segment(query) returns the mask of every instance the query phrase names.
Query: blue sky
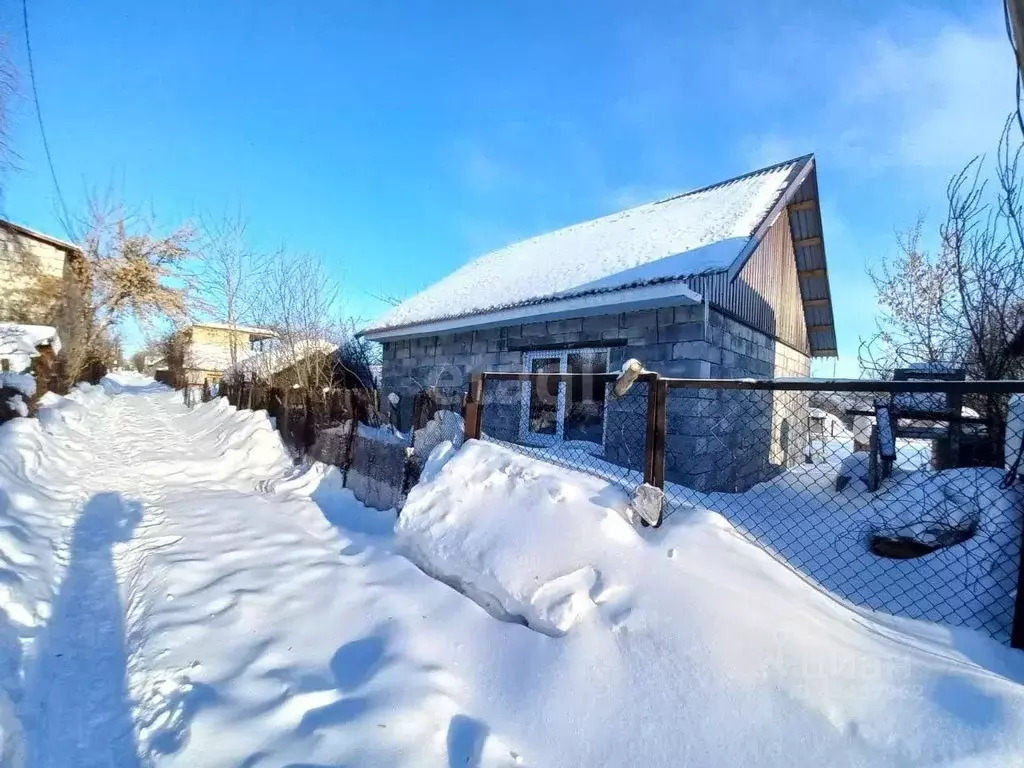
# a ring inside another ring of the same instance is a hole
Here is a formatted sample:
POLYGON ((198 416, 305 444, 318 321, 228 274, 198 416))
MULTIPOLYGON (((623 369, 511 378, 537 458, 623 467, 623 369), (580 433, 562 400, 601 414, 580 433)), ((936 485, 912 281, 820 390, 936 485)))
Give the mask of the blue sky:
MULTIPOLYGON (((130 204, 149 207, 168 226, 201 212, 243 211, 255 246, 317 251, 324 256, 345 291, 350 312, 368 318, 385 309, 371 294, 410 295, 478 254, 522 238, 707 183, 813 150, 818 156, 825 233, 840 344, 839 374, 855 374, 857 337, 870 328, 874 305, 864 265, 893 253, 894 235, 924 211, 937 224, 946 177, 975 153, 992 150, 1013 99, 1012 63, 998 3, 783 2, 309 3, 225 2, 55 4, 29 1, 38 87, 58 175, 70 207, 80 207, 88 189, 118 188, 130 204)), ((19 5, 7 2, 0 12, 11 58, 22 75, 22 93, 13 106, 11 137, 18 167, 5 175, 4 215, 60 236, 54 195, 30 101, 19 5)))

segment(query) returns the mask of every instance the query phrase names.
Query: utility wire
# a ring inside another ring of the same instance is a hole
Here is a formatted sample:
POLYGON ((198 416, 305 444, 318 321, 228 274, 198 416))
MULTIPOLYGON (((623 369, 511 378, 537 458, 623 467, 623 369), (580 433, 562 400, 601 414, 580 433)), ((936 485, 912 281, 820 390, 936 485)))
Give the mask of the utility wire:
POLYGON ((37 118, 43 146, 53 183, 63 216, 62 223, 65 233, 69 238, 73 237, 70 228, 70 216, 57 177, 40 107, 29 28, 29 21, 27 5, 27 0, 22 0, 23 22, 30 80, 37 118))

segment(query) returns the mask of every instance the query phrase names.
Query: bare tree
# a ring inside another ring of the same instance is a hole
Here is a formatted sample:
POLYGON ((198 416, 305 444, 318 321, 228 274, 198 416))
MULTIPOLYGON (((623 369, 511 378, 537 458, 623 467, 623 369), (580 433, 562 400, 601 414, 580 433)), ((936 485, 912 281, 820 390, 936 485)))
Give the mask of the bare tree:
MULTIPOLYGON (((217 321, 225 323, 233 328, 253 322, 262 274, 267 265, 267 258, 247 246, 246 239, 247 221, 239 214, 217 218, 205 216, 200 219, 200 255, 196 272, 197 286, 202 300, 200 309, 217 321)), ((240 349, 238 334, 231 334, 229 345, 229 359, 232 369, 248 351, 240 349)))
POLYGON ((183 266, 192 255, 193 231, 187 223, 165 235, 155 233, 152 221, 127 211, 124 206, 92 198, 87 215, 80 223, 81 234, 77 236, 82 252, 85 289, 77 301, 69 302, 64 311, 66 367, 67 378, 74 382, 93 361, 109 364, 119 325, 130 317, 146 328, 158 319, 182 320, 188 315, 195 284, 183 266))
MULTIPOLYGON (((11 155, 8 130, 9 122, 9 106, 12 96, 16 93, 17 79, 15 71, 7 55, 7 44, 5 40, 0 39, 0 172, 7 169, 11 161, 11 155)), ((0 185, 0 200, 2 200, 3 185, 0 185)))
POLYGON ((257 307, 254 313, 257 323, 274 331, 277 335, 268 352, 243 361, 243 367, 255 376, 269 380, 286 372, 291 381, 298 386, 314 391, 332 385, 333 374, 330 359, 337 346, 340 327, 338 305, 339 287, 327 273, 321 258, 309 253, 295 254, 281 250, 268 259, 260 275, 257 307))
POLYGON ((185 371, 187 348, 185 336, 181 328, 175 327, 165 333, 152 344, 157 355, 161 357, 168 376, 167 383, 176 390, 188 386, 185 371))
POLYGON ((880 310, 876 333, 860 343, 860 365, 867 374, 885 375, 894 368, 917 362, 940 362, 962 367, 972 379, 1018 378, 1022 372, 1021 359, 1009 353, 1008 342, 1024 321, 1024 220, 1021 209, 1020 142, 1011 138, 1011 120, 1007 120, 997 149, 994 191, 982 178, 983 158, 975 158, 947 184, 947 218, 939 229, 939 247, 935 253, 921 248, 921 223, 900 239, 897 257, 870 272, 878 294, 880 310))

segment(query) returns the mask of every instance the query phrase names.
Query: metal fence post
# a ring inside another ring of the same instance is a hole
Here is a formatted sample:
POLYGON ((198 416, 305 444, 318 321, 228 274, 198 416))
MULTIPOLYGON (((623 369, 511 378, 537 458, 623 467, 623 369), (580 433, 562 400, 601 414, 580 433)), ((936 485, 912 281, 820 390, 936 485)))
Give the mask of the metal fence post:
POLYGON ((465 439, 480 439, 482 432, 483 400, 484 396, 484 373, 474 373, 471 378, 469 397, 467 401, 464 428, 465 439))

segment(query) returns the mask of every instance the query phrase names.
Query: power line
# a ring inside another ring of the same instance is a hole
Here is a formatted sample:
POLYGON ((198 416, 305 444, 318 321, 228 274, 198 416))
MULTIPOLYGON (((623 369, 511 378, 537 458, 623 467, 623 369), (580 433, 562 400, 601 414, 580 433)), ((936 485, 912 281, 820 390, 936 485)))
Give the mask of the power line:
POLYGON ((57 177, 40 107, 30 36, 27 0, 22 0, 23 22, 29 72, 34 104, 43 146, 53 183, 63 215, 62 225, 68 238, 73 236, 70 230, 70 216, 57 177))

